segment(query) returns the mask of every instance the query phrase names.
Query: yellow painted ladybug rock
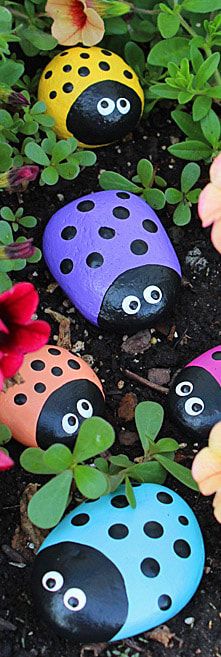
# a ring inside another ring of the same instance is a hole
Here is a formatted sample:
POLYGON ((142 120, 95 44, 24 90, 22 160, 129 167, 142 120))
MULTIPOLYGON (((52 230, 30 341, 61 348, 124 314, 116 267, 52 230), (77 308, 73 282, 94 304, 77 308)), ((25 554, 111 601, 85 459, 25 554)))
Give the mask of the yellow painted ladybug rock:
POLYGON ((126 63, 122 58, 108 50, 97 47, 86 48, 82 46, 68 49, 62 52, 49 62, 42 74, 39 85, 38 99, 46 103, 48 113, 55 119, 55 130, 58 136, 62 138, 75 137, 81 146, 97 147, 119 140, 135 127, 142 114, 144 102, 144 96, 137 75, 126 63))
POLYGON ((23 382, 10 387, 6 393, 0 393, 0 422, 6 423, 10 427, 13 437, 24 445, 31 447, 39 447, 46 449, 56 442, 62 443, 72 448, 78 433, 79 428, 83 420, 94 415, 103 415, 104 409, 104 395, 101 383, 96 375, 86 362, 65 349, 47 345, 36 352, 26 355, 20 371, 23 382))

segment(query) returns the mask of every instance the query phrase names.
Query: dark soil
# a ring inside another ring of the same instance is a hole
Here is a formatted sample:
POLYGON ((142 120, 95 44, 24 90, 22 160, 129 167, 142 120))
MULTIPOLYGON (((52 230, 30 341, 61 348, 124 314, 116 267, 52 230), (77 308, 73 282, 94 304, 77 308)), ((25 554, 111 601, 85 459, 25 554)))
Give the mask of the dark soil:
MULTIPOLYGON (((197 217, 193 218, 189 226, 183 229, 175 228, 168 209, 158 212, 172 239, 181 262, 184 275, 192 285, 183 287, 174 317, 178 336, 169 343, 165 335, 156 332, 157 343, 142 355, 130 356, 121 351, 122 337, 102 333, 83 319, 74 309, 67 315, 73 319, 71 326, 72 345, 81 340, 79 355, 92 355, 99 375, 103 382, 107 397, 107 419, 113 423, 118 433, 123 428, 134 430, 134 423, 122 424, 118 417, 118 406, 124 394, 131 391, 137 394, 138 401, 152 399, 164 404, 166 396, 129 381, 124 374, 126 368, 146 377, 148 368, 158 367, 171 368, 172 374, 196 355, 221 342, 220 257, 211 246, 208 232, 202 229, 197 217), (207 262, 202 270, 192 270, 185 264, 187 253, 197 246, 207 262)), ((207 556, 205 573, 197 594, 184 610, 167 624, 174 636, 168 647, 152 639, 140 640, 107 647, 109 657, 113 651, 128 652, 129 656, 139 653, 145 657, 190 657, 197 655, 204 657, 220 657, 221 652, 220 557, 219 542, 220 528, 213 518, 211 498, 205 498, 192 492, 168 478, 168 485, 178 491, 189 503, 196 514, 204 534, 207 556)), ((178 184, 180 171, 184 163, 170 158, 166 149, 177 132, 163 106, 153 112, 150 118, 142 123, 131 138, 121 144, 98 151, 98 162, 96 167, 84 170, 77 180, 70 183, 62 181, 55 187, 49 188, 32 185, 23 197, 25 214, 34 213, 39 218, 38 227, 33 231, 36 245, 41 243, 42 232, 46 223, 54 212, 72 199, 98 189, 98 174, 101 169, 114 169, 129 177, 134 175, 138 160, 142 157, 150 157, 170 186, 178 184)), ((0 623, 0 657, 78 657, 81 648, 60 639, 40 621, 37 612, 32 603, 31 588, 31 563, 27 560, 24 567, 20 567, 4 551, 0 551, 0 587, 1 592, 0 623), (12 623, 14 628, 4 626, 3 620, 12 623)), ((13 440, 8 447, 17 465, 11 472, 1 475, 0 482, 1 499, 0 544, 9 546, 20 520, 19 505, 20 497, 28 482, 35 481, 34 477, 22 471, 19 465, 20 448, 13 440)), ((52 340, 56 341, 59 325, 43 312, 49 307, 65 315, 71 306, 59 288, 50 294, 46 288, 53 281, 42 260, 38 266, 30 266, 25 272, 27 279, 37 285, 40 295, 39 317, 49 319, 52 327, 52 340)), ((162 435, 175 437, 186 445, 182 450, 182 463, 190 466, 194 454, 201 445, 195 443, 171 424, 166 414, 162 435)), ((141 453, 138 442, 132 447, 115 446, 133 458, 141 453)), ((16 194, 10 197, 3 195, 3 204, 17 208, 16 194)), ((105 647, 102 656, 107 654, 105 647)))

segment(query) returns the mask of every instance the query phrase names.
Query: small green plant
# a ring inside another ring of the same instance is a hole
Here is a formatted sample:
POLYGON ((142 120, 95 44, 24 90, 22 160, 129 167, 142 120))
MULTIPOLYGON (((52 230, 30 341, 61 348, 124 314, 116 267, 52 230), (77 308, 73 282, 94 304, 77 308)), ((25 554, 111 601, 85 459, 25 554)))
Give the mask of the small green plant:
POLYGON ((116 172, 110 171, 105 171, 100 174, 99 181, 101 187, 106 190, 113 189, 119 189, 140 195, 155 209, 162 209, 165 205, 165 195, 162 189, 158 189, 155 185, 161 188, 165 188, 167 184, 165 180, 160 176, 158 176, 152 164, 149 160, 143 158, 138 162, 136 175, 130 181, 116 172))
POLYGON ((33 474, 56 475, 34 495, 28 506, 28 513, 31 521, 36 525, 43 528, 50 528, 58 523, 70 502, 72 481, 74 479, 75 485, 82 495, 90 499, 95 499, 114 491, 124 482, 125 488, 125 495, 133 509, 136 505, 132 481, 164 483, 168 472, 174 476, 180 481, 194 490, 199 490, 193 479, 191 473, 187 468, 174 461, 175 452, 179 449, 179 444, 174 439, 166 438, 156 439, 163 423, 164 411, 160 404, 153 402, 142 402, 136 406, 135 415, 136 424, 143 450, 143 456, 133 462, 124 454, 106 457, 98 455, 107 450, 114 444, 115 436, 112 426, 102 418, 93 417, 84 421, 80 428, 73 452, 67 447, 61 444, 52 445, 45 451, 39 448, 29 448, 24 451, 20 459, 22 467, 33 474), (94 463, 90 465, 84 462, 95 457, 94 463))
POLYGON ((185 225, 191 221, 191 205, 197 203, 201 189, 199 188, 193 188, 200 176, 200 166, 194 162, 190 162, 182 169, 180 185, 181 189, 179 190, 175 188, 166 188, 165 195, 166 201, 170 204, 177 206, 173 214, 173 220, 176 225, 181 226, 185 225))
MULTIPOLYGON (((23 236, 19 236, 14 240, 13 232, 17 232, 20 227, 33 228, 37 223, 37 219, 31 215, 24 216, 24 212, 23 208, 18 208, 15 213, 7 206, 3 206, 0 210, 0 216, 3 218, 0 221, 0 246, 8 246, 8 245, 25 243, 27 239, 23 236)), ((11 258, 1 259, 0 262, 0 293, 11 287, 12 283, 8 273, 14 271, 19 271, 25 268, 27 263, 33 264, 38 262, 42 257, 41 250, 36 246, 34 254, 27 258, 23 258, 13 259, 13 253, 11 258)))
POLYGON ((27 142, 24 148, 25 154, 30 161, 34 162, 43 167, 40 178, 40 184, 54 185, 58 182, 59 176, 66 180, 71 180, 77 177, 80 171, 80 166, 92 166, 96 161, 96 155, 91 151, 83 151, 77 150, 77 140, 72 137, 66 140, 62 139, 56 142, 56 134, 52 131, 48 131, 47 136, 41 143, 41 146, 32 140, 27 142))

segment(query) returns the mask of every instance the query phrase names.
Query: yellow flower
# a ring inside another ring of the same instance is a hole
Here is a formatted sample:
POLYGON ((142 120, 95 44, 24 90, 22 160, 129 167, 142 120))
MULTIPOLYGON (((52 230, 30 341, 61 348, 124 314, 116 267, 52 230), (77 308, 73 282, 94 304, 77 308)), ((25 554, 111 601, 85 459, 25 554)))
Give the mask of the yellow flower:
POLYGON ((59 43, 66 46, 73 46, 78 44, 79 42, 86 46, 91 46, 95 45, 101 41, 104 35, 104 24, 103 17, 118 16, 130 11, 130 6, 127 2, 123 2, 116 0, 47 0, 46 11, 50 17, 54 20, 52 27, 52 33, 59 43))
POLYGON ((212 429, 209 436, 208 447, 203 448, 196 456, 193 462, 192 469, 192 473, 193 477, 198 484, 200 490, 203 495, 208 495, 216 493, 213 501, 214 513, 217 520, 221 523, 221 422, 218 422, 212 429))

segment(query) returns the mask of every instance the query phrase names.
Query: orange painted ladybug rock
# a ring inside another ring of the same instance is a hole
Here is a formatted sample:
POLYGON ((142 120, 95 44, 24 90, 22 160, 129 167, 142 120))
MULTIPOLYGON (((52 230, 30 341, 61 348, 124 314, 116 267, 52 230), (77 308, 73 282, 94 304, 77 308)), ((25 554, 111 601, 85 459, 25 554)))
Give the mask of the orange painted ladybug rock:
POLYGON ((72 448, 82 422, 93 415, 103 415, 104 409, 104 395, 101 383, 96 375, 86 362, 64 348, 47 345, 38 351, 27 355, 21 368, 20 372, 23 382, 10 387, 5 393, 0 393, 0 421, 7 424, 11 429, 13 437, 24 445, 31 447, 39 447, 46 449, 56 442, 62 443, 72 448))

